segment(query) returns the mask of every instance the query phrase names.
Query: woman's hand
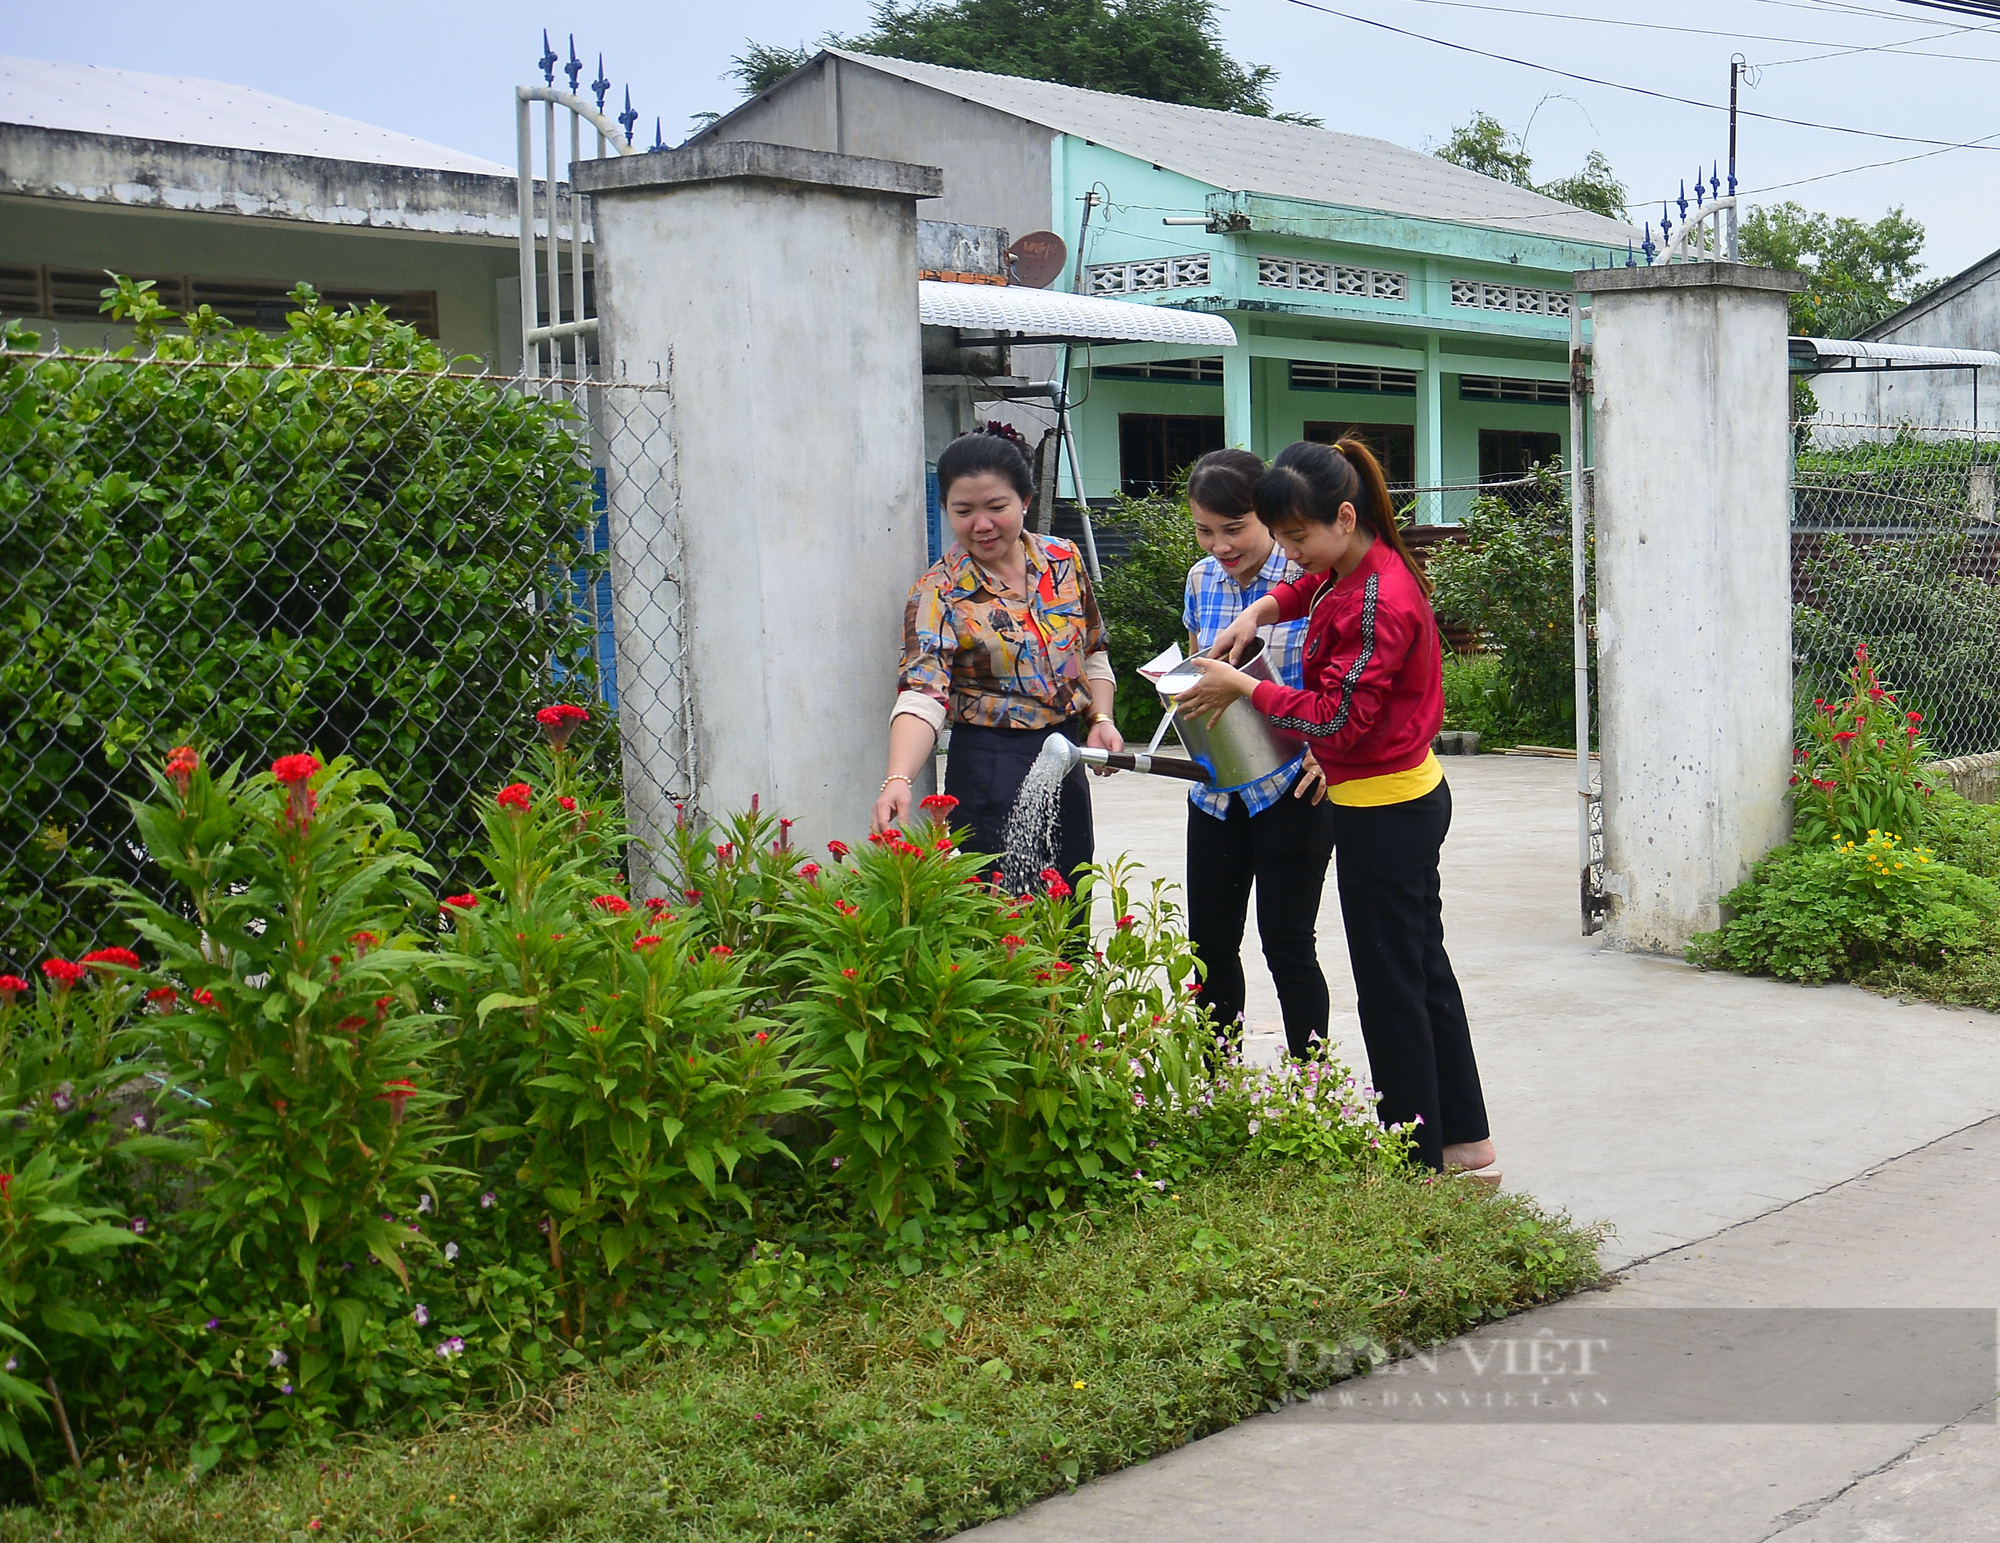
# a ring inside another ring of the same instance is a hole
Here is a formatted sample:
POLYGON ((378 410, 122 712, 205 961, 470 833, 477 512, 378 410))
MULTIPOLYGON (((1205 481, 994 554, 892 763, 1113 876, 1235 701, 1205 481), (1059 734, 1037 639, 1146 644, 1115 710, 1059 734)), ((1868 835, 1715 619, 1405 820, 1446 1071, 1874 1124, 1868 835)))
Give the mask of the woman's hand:
POLYGON ((1208 659, 1220 659, 1235 663, 1258 637, 1259 625, 1253 614, 1253 609, 1247 609, 1218 634, 1214 643, 1201 657, 1208 659))
POLYGON ((1302 768, 1293 791, 1293 797, 1308 798, 1311 803, 1316 804, 1327 798, 1327 785, 1323 771, 1318 765, 1312 752, 1309 748, 1305 753, 1302 768))
MULTIPOLYGON (((1202 672, 1202 679, 1176 696, 1175 701, 1180 713, 1212 726, 1237 698, 1249 696, 1258 684, 1253 678, 1214 657, 1205 656, 1189 662, 1202 672)), ((1229 632, 1225 632, 1218 640, 1217 649, 1229 640, 1229 632)))
MULTIPOLYGON (((1091 726, 1085 742, 1088 746, 1116 753, 1125 749, 1125 742, 1114 724, 1105 720, 1091 726)), ((1116 774, 1117 768, 1109 767, 1092 768, 1096 775, 1107 776, 1116 774)))
POLYGON ((880 834, 891 829, 900 829, 908 820, 912 802, 912 791, 909 782, 904 780, 890 780, 886 784, 871 810, 871 834, 880 834))

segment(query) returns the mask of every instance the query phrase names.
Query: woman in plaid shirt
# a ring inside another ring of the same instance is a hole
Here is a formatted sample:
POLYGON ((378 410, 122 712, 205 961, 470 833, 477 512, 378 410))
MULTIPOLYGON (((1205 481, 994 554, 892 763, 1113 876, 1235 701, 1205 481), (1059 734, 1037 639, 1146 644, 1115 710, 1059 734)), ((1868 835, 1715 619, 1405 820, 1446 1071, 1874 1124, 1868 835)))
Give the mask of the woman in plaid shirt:
MULTIPOLYGON (((1198 999, 1235 1046, 1240 1046, 1246 987, 1240 952, 1251 892, 1255 886, 1260 940, 1278 995, 1290 1053, 1303 1059, 1327 1033, 1330 994, 1316 955, 1316 926, 1324 879, 1333 848, 1332 810, 1324 804, 1316 765, 1304 755, 1249 786, 1226 792, 1202 785, 1191 789, 1187 833, 1187 898, 1190 939, 1206 970, 1198 999)), ((1300 574, 1253 512, 1252 489, 1266 468, 1248 451, 1228 449, 1202 456, 1190 473, 1188 495, 1197 541, 1208 554, 1187 573, 1184 612, 1191 654, 1201 654, 1251 604, 1300 574)), ((1270 626, 1264 656, 1284 685, 1301 685, 1305 621, 1270 626)))

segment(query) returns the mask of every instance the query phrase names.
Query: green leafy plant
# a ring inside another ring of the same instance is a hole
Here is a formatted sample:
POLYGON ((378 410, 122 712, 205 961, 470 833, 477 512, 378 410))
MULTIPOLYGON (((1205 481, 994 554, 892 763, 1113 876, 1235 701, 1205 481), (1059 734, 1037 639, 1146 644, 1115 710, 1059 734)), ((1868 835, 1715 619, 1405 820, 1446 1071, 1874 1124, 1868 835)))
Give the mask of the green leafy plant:
POLYGON ((1118 681, 1117 717, 1127 736, 1150 734, 1164 713, 1157 695, 1135 669, 1170 646, 1188 647, 1183 608, 1187 573, 1205 555, 1195 538, 1183 482, 1171 493, 1136 499, 1120 494, 1113 510, 1099 517, 1105 525, 1124 533, 1128 543, 1125 557, 1106 569, 1097 597, 1109 634, 1109 647, 1118 681))
POLYGON ((0 619, 0 717, 22 727, 0 743, 0 849, 23 859, 0 880, 0 940, 19 964, 45 947, 74 952, 101 928, 103 890, 76 890, 74 880, 104 876, 149 883, 124 800, 148 791, 140 761, 183 740, 202 739, 217 765, 262 754, 269 744, 311 744, 382 767, 388 799, 434 861, 459 865, 479 833, 469 814, 473 790, 498 785, 513 756, 505 729, 546 687, 551 662, 586 684, 594 679, 594 623, 563 597, 602 569, 579 536, 590 522, 591 490, 586 440, 568 409, 454 371, 445 353, 377 308, 338 312, 300 285, 282 334, 229 328, 204 307, 178 328, 146 284, 117 279, 106 306, 138 327, 148 355, 30 354, 33 338, 10 323, 0 368, 0 530, 12 555, 0 619))
POLYGON ((1567 491, 1555 467, 1536 467, 1530 496, 1520 502, 1487 495, 1474 498, 1463 527, 1463 541, 1434 549, 1428 563, 1437 613, 1473 629, 1498 658, 1489 678, 1469 677, 1459 684, 1461 702, 1477 689, 1494 738, 1567 746, 1575 744, 1575 715, 1571 561, 1567 491))
POLYGON ((1862 840, 1820 844, 1788 843, 1759 862, 1748 881, 1722 898, 1729 918, 1720 929, 1697 936, 1689 945, 1688 958, 1698 965, 1814 982, 1855 977, 1897 961, 1931 964, 1992 949, 2000 939, 2000 886, 1937 860, 1931 850, 1878 830, 1862 840))
POLYGON ((1838 700, 1817 699, 1803 719, 1794 775, 1794 838, 1808 846, 1830 841, 1863 842, 1883 831, 1913 841, 1925 835, 1928 802, 1934 791, 1935 774, 1924 771, 1925 748, 1920 729, 1922 714, 1905 710, 1877 674, 1865 644, 1858 646, 1847 674, 1848 692, 1838 700))

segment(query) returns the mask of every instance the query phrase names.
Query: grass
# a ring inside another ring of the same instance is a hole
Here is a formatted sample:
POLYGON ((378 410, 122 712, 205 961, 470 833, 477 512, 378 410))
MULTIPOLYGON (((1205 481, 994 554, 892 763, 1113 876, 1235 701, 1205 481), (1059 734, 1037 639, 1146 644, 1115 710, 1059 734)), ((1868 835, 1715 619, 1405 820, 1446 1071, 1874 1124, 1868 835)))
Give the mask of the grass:
POLYGON ((1290 1356, 1289 1346, 1368 1335, 1381 1343, 1433 1341, 1595 1280, 1597 1234, 1469 1183, 1277 1167, 1203 1177, 1165 1204, 907 1278, 888 1271, 775 1333, 743 1336, 733 1347, 669 1348, 646 1370, 616 1378, 580 1374, 505 1411, 413 1440, 346 1438, 324 1457, 300 1456, 190 1486, 167 1474, 134 1475, 43 1511, 0 1512, 3 1543, 269 1543, 269 1539, 422 1538, 428 1543, 513 1543, 517 1540, 904 1540, 946 1535, 1234 1423, 1312 1385, 1315 1355, 1290 1356))

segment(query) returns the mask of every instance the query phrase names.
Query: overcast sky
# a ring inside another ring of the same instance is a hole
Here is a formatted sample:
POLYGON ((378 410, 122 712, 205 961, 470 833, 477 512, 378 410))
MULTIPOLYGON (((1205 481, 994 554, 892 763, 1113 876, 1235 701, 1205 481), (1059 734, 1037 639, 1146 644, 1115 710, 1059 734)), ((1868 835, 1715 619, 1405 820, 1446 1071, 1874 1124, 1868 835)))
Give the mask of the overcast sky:
MULTIPOLYGON (((1237 0, 1222 14, 1227 46, 1238 59, 1278 65, 1277 104, 1317 115, 1330 127, 1428 148, 1477 107, 1524 131, 1540 177, 1573 171, 1591 147, 1601 148, 1634 195, 1634 219, 1652 215, 1696 166, 1727 155, 1724 114, 1617 89, 1622 84, 1712 104, 1725 103, 1730 54, 1762 66, 1759 85, 1742 93, 1747 111, 1951 145, 1989 135, 1991 147, 1932 154, 1934 145, 1745 118, 1738 152, 1747 192, 1822 177, 1761 195, 1871 219, 1898 202, 1930 231, 1924 258, 1933 276, 1959 271, 2000 245, 2000 26, 1889 0, 1684 0, 1673 7, 1622 0, 1523 0, 1511 7, 1458 0, 1320 0, 1324 5, 1381 23, 1590 78, 1587 82, 1439 46, 1285 0, 1237 0), (1913 156, 1924 157, 1860 172, 1848 169, 1913 156)), ((628 82, 649 144, 657 114, 670 144, 690 131, 692 113, 730 107, 738 92, 723 76, 746 37, 788 44, 866 25, 867 0, 756 0, 554 10, 514 1, 298 0, 204 0, 171 25, 155 0, 99 0, 93 5, 22 7, 0 36, 0 49, 16 55, 224 79, 511 163, 510 86, 533 79, 545 24, 561 50, 571 27, 593 73, 599 49, 620 96, 628 82)))

